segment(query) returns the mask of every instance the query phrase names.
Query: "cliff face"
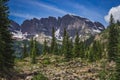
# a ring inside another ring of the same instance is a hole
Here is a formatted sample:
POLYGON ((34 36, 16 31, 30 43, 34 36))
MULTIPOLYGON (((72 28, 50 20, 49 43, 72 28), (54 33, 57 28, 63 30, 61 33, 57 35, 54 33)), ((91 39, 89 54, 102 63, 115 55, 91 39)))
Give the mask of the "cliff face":
POLYGON ((14 30, 20 31, 20 29, 21 29, 19 24, 14 21, 11 20, 11 24, 10 29, 12 31, 16 31, 14 30))
MULTIPOLYGON (((98 33, 99 33, 105 29, 105 28, 101 23, 97 22, 93 22, 86 18, 84 18, 77 16, 66 14, 68 15, 66 15, 62 17, 54 18, 56 17, 51 17, 51 16, 47 18, 43 18, 39 19, 34 18, 30 20, 25 20, 21 26, 21 29, 23 33, 27 32, 29 34, 33 35, 37 34, 41 34, 41 33, 46 35, 47 36, 51 36, 52 28, 53 27, 54 27, 56 32, 55 33, 56 38, 58 39, 62 39, 64 28, 66 28, 68 33, 70 34, 68 35, 72 38, 74 38, 76 33, 76 31, 78 31, 81 38, 85 38, 85 39, 92 35, 94 35, 98 33)), ((14 26, 16 26, 15 24, 14 26)))

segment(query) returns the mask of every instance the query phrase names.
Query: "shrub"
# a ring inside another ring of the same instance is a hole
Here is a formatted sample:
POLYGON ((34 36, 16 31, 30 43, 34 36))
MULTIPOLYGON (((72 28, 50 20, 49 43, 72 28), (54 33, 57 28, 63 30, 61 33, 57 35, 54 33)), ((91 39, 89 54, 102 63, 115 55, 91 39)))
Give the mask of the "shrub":
POLYGON ((45 58, 43 61, 43 64, 50 64, 51 63, 49 58, 45 58))
POLYGON ((38 75, 34 76, 32 80, 47 80, 49 79, 42 74, 40 72, 38 75))

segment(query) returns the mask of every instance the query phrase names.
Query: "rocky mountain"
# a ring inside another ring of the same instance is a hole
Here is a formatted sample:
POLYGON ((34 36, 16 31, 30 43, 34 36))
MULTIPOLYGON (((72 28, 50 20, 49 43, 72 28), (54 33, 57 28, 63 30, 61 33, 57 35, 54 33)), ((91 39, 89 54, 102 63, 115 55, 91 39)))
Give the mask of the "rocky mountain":
POLYGON ((11 20, 11 24, 10 29, 12 31, 16 31, 14 30, 20 31, 21 27, 20 26, 17 22, 11 20))
POLYGON ((19 40, 23 39, 21 40, 26 39, 27 34, 25 33, 24 35, 21 31, 21 28, 19 24, 14 21, 11 20, 11 24, 9 28, 9 29, 11 32, 13 36, 11 36, 15 39, 21 39, 19 40))
MULTIPOLYGON (((79 35, 81 39, 86 39, 99 33, 105 29, 105 27, 99 22, 93 22, 86 18, 84 18, 77 16, 66 14, 68 15, 66 15, 62 17, 58 17, 58 18, 50 16, 48 18, 44 18, 38 19, 34 18, 30 20, 25 20, 20 27, 22 32, 22 33, 26 33, 26 32, 30 35, 34 35, 38 34, 38 35, 42 33, 43 34, 47 36, 51 36, 52 28, 53 27, 54 27, 56 32, 55 33, 56 38, 60 40, 62 39, 64 28, 66 28, 67 32, 68 32, 70 37, 73 38, 74 38, 77 31, 78 31, 79 35)), ((18 30, 18 26, 19 26, 17 23, 12 22, 12 26, 16 26, 14 27, 17 31, 18 30)))

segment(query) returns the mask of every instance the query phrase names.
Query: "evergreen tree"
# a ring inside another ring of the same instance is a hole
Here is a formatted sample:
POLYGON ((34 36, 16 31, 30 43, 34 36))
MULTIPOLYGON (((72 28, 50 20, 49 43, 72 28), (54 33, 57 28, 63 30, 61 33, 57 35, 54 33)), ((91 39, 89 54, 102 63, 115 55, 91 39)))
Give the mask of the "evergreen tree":
POLYGON ((29 56, 31 57, 32 53, 33 43, 33 38, 31 38, 30 41, 30 52, 29 56))
POLYGON ((69 45, 68 43, 69 49, 69 53, 71 59, 73 56, 73 43, 72 39, 69 39, 69 45))
POLYGON ((65 43, 67 33, 66 30, 66 28, 64 28, 63 39, 62 43, 61 54, 64 54, 66 50, 65 47, 66 41, 65 43))
POLYGON ((36 40, 35 40, 32 38, 31 37, 30 44, 30 53, 31 63, 34 64, 36 63, 36 58, 35 60, 37 53, 39 53, 38 46, 36 45, 38 45, 36 40))
POLYGON ((86 47, 85 45, 85 53, 84 58, 89 60, 89 59, 90 47, 88 46, 86 47))
POLYGON ((116 27, 114 21, 115 23, 113 16, 111 15, 110 19, 109 32, 109 36, 108 43, 109 41, 108 46, 108 55, 109 61, 113 61, 111 60, 115 61, 115 59, 117 52, 118 36, 118 31, 116 27))
POLYGON ((22 57, 24 58, 28 56, 27 50, 27 46, 25 42, 23 48, 23 53, 22 57))
POLYGON ((92 53, 94 53, 94 49, 93 46, 89 48, 89 52, 88 57, 90 62, 96 61, 95 57, 97 56, 94 54, 92 53))
POLYGON ((39 44, 35 39, 35 45, 36 55, 40 55, 40 52, 38 44, 39 44))
POLYGON ((97 52, 98 59, 99 61, 102 57, 103 58, 104 49, 104 45, 101 44, 100 41, 97 41, 97 44, 98 48, 97 46, 98 54, 97 52))
POLYGON ((43 54, 46 54, 47 52, 47 42, 45 38, 43 48, 43 54))
POLYGON ((79 38, 78 32, 76 32, 76 38, 75 39, 73 52, 75 57, 79 57, 80 55, 80 54, 79 41, 80 41, 79 38))
POLYGON ((4 72, 5 70, 8 71, 9 71, 9 69, 13 68, 14 64, 14 55, 13 57, 14 52, 12 48, 13 48, 13 41, 11 36, 12 36, 10 33, 9 29, 10 23, 8 16, 8 12, 9 13, 7 4, 8 0, 0 0, 0 44, 1 42, 0 47, 1 45, 0 53, 1 59, 0 60, 2 60, 0 63, 0 72, 4 72))
POLYGON ((120 78, 120 22, 118 20, 116 26, 116 27, 118 31, 118 42, 119 40, 117 47, 118 47, 117 51, 118 51, 116 55, 116 71, 115 80, 119 80, 120 78))
POLYGON ((36 56, 36 41, 34 39, 33 44, 31 55, 31 63, 34 64, 36 63, 36 58, 35 60, 36 56))
POLYGON ((3 62, 4 63, 3 53, 2 55, 3 52, 4 46, 2 39, 1 41, 1 34, 0 37, 0 46, 1 44, 0 53, 0 70, 1 72, 4 66, 3 62))
POLYGON ((85 57, 85 47, 84 42, 81 41, 79 44, 80 52, 80 57, 83 58, 85 57))
POLYGON ((52 35, 51 48, 51 53, 54 53, 55 55, 56 51, 55 53, 56 49, 56 43, 57 45, 55 35, 55 30, 53 26, 52 31, 52 35))
POLYGON ((93 61, 91 62, 98 60, 100 60, 102 57, 102 49, 101 45, 99 41, 94 41, 92 46, 91 47, 89 55, 90 53, 90 61, 93 61))
POLYGON ((119 28, 120 25, 120 21, 118 19, 117 21, 117 25, 119 28))
POLYGON ((72 57, 72 40, 69 39, 69 35, 67 34, 66 33, 65 39, 64 50, 64 54, 67 61, 69 61, 72 57))
POLYGON ((59 54, 58 51, 59 53, 58 46, 57 42, 55 42, 55 46, 53 52, 56 56, 57 55, 59 54))
POLYGON ((68 34, 66 34, 65 39, 64 49, 64 53, 66 60, 69 60, 71 56, 70 55, 70 45, 69 41, 70 43, 68 34))
POLYGON ((116 69, 115 80, 119 80, 120 78, 120 53, 118 56, 117 54, 116 63, 116 69))

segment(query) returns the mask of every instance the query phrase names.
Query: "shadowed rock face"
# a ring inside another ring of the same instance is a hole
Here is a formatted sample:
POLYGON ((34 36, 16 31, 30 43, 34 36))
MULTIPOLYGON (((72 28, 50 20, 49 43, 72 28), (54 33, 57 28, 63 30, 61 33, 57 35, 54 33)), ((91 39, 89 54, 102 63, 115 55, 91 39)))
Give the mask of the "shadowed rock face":
POLYGON ((11 20, 11 24, 10 29, 12 31, 16 30, 19 31, 20 29, 20 25, 14 21, 11 20))
POLYGON ((64 29, 65 28, 67 29, 67 33, 68 32, 70 37, 74 38, 76 31, 78 31, 80 36, 82 37, 94 35, 104 30, 105 29, 103 25, 101 23, 97 22, 93 22, 86 18, 84 18, 77 16, 66 14, 68 15, 66 15, 62 17, 54 18, 56 17, 51 17, 51 16, 47 18, 43 18, 39 19, 34 18, 30 20, 25 20, 21 26, 21 29, 23 33, 27 32, 29 34, 38 34, 43 33, 48 36, 51 36, 52 28, 53 26, 57 32, 56 33, 57 38, 60 39, 58 38, 62 37, 64 29))

